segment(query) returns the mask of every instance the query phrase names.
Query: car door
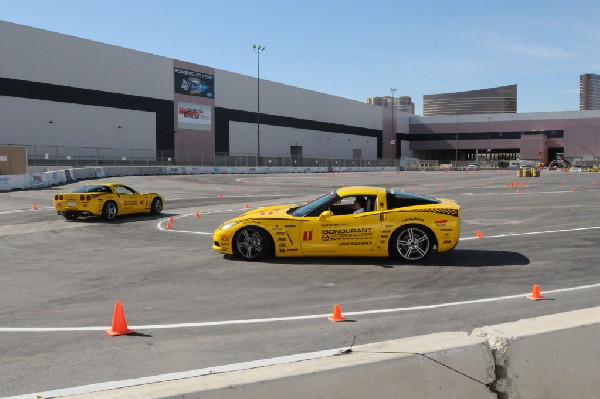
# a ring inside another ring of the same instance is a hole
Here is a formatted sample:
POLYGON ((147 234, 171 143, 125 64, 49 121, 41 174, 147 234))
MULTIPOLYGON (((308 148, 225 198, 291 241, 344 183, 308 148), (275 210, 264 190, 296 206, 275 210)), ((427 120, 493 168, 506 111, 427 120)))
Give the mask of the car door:
POLYGON ((119 196, 120 207, 119 212, 121 214, 127 214, 140 212, 143 207, 144 200, 142 195, 138 193, 130 187, 124 186, 116 186, 115 191, 119 196))
POLYGON ((328 255, 366 254, 372 250, 380 234, 381 228, 380 212, 368 209, 365 213, 353 214, 343 214, 337 215, 328 211, 320 216, 306 217, 300 225, 300 237, 303 255, 328 255))

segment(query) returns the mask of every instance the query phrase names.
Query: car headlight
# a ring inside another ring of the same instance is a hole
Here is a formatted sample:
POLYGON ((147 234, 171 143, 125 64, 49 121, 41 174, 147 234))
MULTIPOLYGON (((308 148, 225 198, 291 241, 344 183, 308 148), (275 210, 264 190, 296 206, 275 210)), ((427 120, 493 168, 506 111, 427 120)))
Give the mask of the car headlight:
POLYGON ((231 220, 224 223, 218 227, 218 230, 226 230, 240 223, 240 221, 231 220))

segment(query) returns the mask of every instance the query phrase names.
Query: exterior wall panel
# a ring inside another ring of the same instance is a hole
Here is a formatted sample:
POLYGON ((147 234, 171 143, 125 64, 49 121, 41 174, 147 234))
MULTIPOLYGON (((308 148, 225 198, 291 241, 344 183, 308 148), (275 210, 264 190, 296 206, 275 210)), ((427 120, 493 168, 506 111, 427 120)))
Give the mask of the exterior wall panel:
POLYGON ((152 112, 102 107, 31 99, 0 96, 0 133, 1 141, 7 144, 24 144, 46 146, 69 146, 115 148, 142 149, 156 150, 156 114, 152 112))
POLYGON ((65 35, 6 22, 0 21, 0 52, 2 60, 0 64, 0 77, 89 89, 169 100, 173 100, 172 79, 171 81, 172 60, 158 56, 65 35))

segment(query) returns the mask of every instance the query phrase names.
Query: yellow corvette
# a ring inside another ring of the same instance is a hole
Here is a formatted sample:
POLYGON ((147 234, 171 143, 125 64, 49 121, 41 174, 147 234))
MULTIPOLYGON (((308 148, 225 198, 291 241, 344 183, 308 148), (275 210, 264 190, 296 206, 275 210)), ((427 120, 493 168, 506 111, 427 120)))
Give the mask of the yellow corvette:
POLYGON ((213 234, 213 249, 227 255, 235 255, 247 260, 256 260, 267 256, 288 257, 311 256, 392 256, 408 262, 417 262, 426 258, 434 249, 438 252, 450 251, 458 244, 460 229, 460 207, 454 200, 432 198, 399 190, 365 186, 342 187, 301 206, 273 206, 256 209, 221 224, 213 234))
POLYGON ((105 184, 89 185, 77 188, 73 192, 67 193, 55 194, 53 204, 55 209, 59 215, 63 215, 68 220, 74 220, 81 216, 102 216, 105 220, 110 221, 114 220, 118 215, 140 213, 160 214, 164 206, 164 200, 159 194, 153 193, 140 193, 129 187, 122 184, 110 183, 105 184))

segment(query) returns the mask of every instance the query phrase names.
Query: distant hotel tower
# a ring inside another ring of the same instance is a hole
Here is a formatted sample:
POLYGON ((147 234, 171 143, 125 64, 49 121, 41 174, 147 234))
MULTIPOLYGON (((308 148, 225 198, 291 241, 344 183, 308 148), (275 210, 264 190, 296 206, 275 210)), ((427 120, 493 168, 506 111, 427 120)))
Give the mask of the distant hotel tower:
POLYGON ((446 115, 469 114, 508 113, 517 113, 517 84, 499 87, 468 91, 464 92, 424 95, 424 116, 446 115))
MULTIPOLYGON (((415 105, 412 101, 411 96, 402 96, 398 97, 394 97, 393 100, 394 105, 394 109, 399 111, 408 113, 413 114, 415 113, 415 105)), ((391 96, 384 96, 382 97, 367 97, 366 103, 373 105, 391 108, 392 98, 391 96)))
POLYGON ((592 74, 584 74, 580 76, 580 110, 600 110, 600 75, 592 74))

